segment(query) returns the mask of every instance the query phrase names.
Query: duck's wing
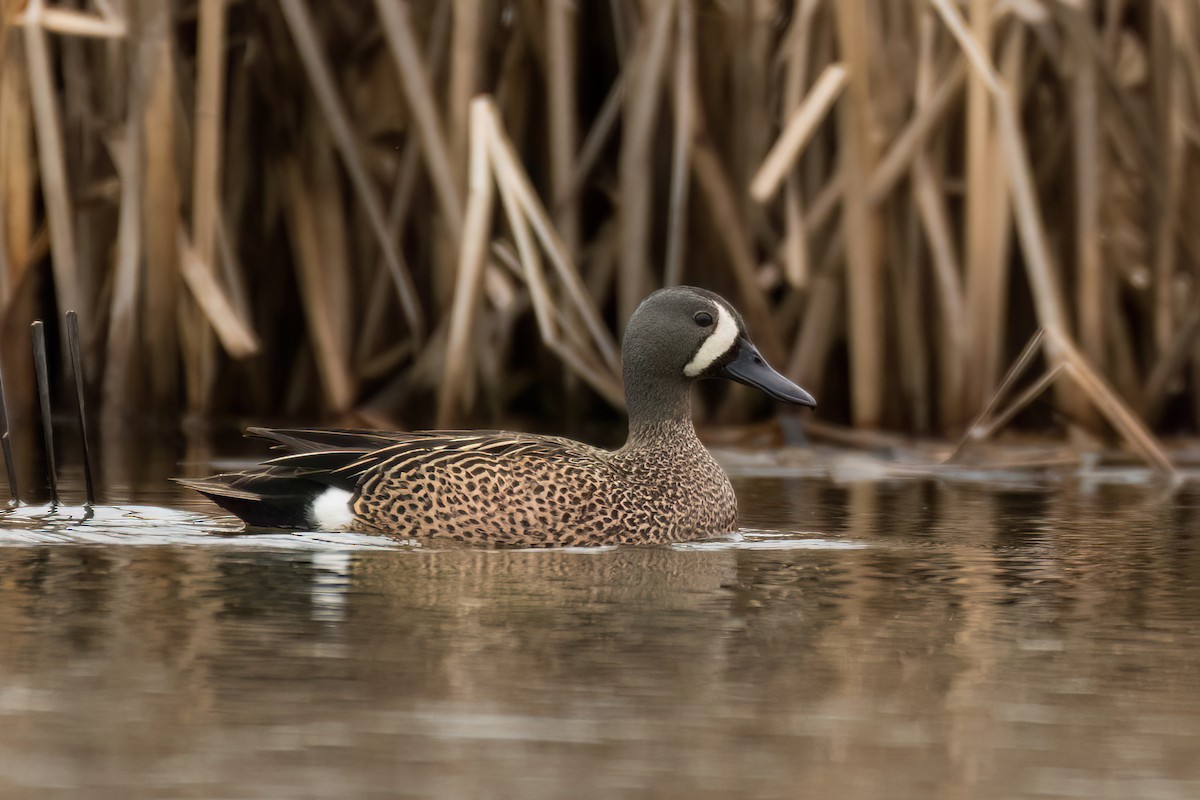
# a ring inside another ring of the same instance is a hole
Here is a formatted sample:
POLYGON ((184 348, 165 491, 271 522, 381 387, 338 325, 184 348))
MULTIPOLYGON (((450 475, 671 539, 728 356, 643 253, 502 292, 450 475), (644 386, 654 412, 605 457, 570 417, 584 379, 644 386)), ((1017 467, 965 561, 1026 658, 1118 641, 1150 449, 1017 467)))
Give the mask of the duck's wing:
POLYGON ((216 475, 203 479, 175 479, 179 483, 200 492, 253 527, 310 528, 322 523, 316 507, 334 491, 354 494, 366 475, 401 474, 410 469, 469 463, 480 459, 521 458, 609 467, 604 451, 563 437, 496 431, 430 431, 398 432, 336 429, 293 429, 249 428, 248 434, 274 443, 274 449, 286 452, 251 469, 216 475))
POLYGON ((464 431, 442 430, 406 432, 308 431, 255 429, 254 433, 277 442, 277 446, 291 452, 265 462, 263 466, 291 469, 308 476, 320 474, 322 482, 352 491, 366 474, 377 472, 400 473, 416 465, 463 463, 483 457, 502 457, 590 463, 607 463, 602 450, 567 438, 534 434, 497 431, 464 431))

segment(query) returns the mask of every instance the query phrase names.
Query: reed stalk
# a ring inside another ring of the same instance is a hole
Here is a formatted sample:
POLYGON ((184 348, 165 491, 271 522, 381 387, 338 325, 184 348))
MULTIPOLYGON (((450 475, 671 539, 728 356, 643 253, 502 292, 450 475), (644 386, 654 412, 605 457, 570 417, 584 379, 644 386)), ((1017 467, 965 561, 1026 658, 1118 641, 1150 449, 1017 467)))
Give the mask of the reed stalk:
MULTIPOLYGON (((1027 334, 1045 328, 1046 377, 1009 391, 1058 416, 991 409, 992 426, 1058 418, 1118 438, 1165 473, 1170 465, 1150 430, 1200 431, 1200 236, 1188 216, 1200 198, 1190 131, 1200 126, 1200 10, 1192 3, 1041 4, 938 0, 915 4, 789 0, 506 4, 377 0, 358 12, 313 0, 247 4, 220 0, 66 3, 0 1, 0 323, 8 333, 75 308, 105 421, 155 414, 342 416, 407 424, 503 424, 502 414, 588 419, 622 407, 618 332, 645 293, 665 283, 698 283, 730 296, 766 357, 817 391, 828 420, 958 436, 988 403, 1027 334)), ((26 369, 8 371, 13 408, 31 408, 38 400, 26 369)), ((745 420, 765 408, 741 393, 721 406, 719 420, 745 420)))
POLYGON ((46 25, 53 25, 57 15, 51 14, 47 24, 43 0, 31 0, 25 10, 23 19, 25 48, 28 61, 29 93, 32 108, 43 199, 50 233, 55 290, 60 308, 78 308, 83 304, 79 294, 79 274, 63 137, 57 94, 55 90, 46 25))
MULTIPOLYGON (((803 290, 810 280, 810 243, 807 233, 805 205, 799 172, 794 170, 786 177, 784 218, 786 227, 785 246, 782 256, 785 278, 792 287, 803 290)), ((782 92, 782 113, 793 112, 802 102, 809 72, 814 17, 819 7, 819 0, 798 0, 788 37, 787 65, 782 92)))
MULTIPOLYGON (((178 264, 178 230, 181 214, 183 180, 175 165, 175 153, 178 142, 175 109, 178 99, 174 65, 175 42, 171 35, 174 14, 170 4, 139 3, 135 8, 138 49, 136 56, 137 84, 146 93, 138 105, 142 159, 141 169, 136 173, 143 181, 140 227, 142 239, 140 256, 144 261, 144 283, 139 311, 151 407, 161 409, 179 404, 180 362, 193 374, 198 362, 187 352, 180 325, 180 274, 178 264)), ((191 395, 188 405, 194 409, 200 402, 198 394, 191 395)), ((188 388, 197 394, 201 388, 193 381, 188 388)), ((65 307, 79 309, 79 303, 65 307)))
POLYGON ((466 213, 448 337, 445 366, 439 391, 437 420, 440 427, 450 427, 461 402, 468 368, 468 350, 474 321, 478 315, 478 307, 488 245, 494 193, 488 154, 492 132, 486 99, 480 98, 473 101, 471 113, 470 165, 466 213))
POLYGON ((686 222, 688 204, 689 170, 692 137, 695 131, 693 121, 695 113, 689 88, 693 84, 696 65, 695 16, 692 0, 679 0, 675 72, 675 85, 672 97, 675 119, 672 143, 671 177, 670 181, 666 248, 663 283, 668 286, 678 285, 683 282, 684 269, 686 222))
MULTIPOLYGON (((226 0, 202 0, 199 6, 197 73, 194 124, 194 155, 193 159, 191 237, 194 246, 195 264, 210 278, 218 273, 216 232, 220 206, 220 187, 225 75, 226 0)), ((200 360, 200 382, 204 389, 201 403, 205 408, 209 405, 217 367, 211 334, 207 330, 200 335, 198 356, 200 360)), ((246 351, 238 350, 237 358, 247 355, 246 351)), ((184 275, 186 282, 188 273, 185 268, 184 275)))
POLYGON ((862 0, 849 0, 839 4, 836 12, 838 41, 849 76, 848 99, 839 106, 844 184, 842 225, 847 257, 848 330, 850 356, 851 416, 857 427, 876 428, 883 423, 884 379, 884 327, 882 292, 884 276, 880 260, 878 223, 869 204, 867 180, 876 162, 876 148, 871 118, 869 53, 870 39, 866 3, 862 0))
POLYGON ((618 287, 618 310, 622 319, 628 319, 651 285, 649 262, 649 245, 653 214, 652 146, 662 90, 676 0, 663 0, 646 6, 651 16, 640 37, 630 67, 635 89, 627 93, 623 121, 619 176, 620 183, 621 259, 618 287))

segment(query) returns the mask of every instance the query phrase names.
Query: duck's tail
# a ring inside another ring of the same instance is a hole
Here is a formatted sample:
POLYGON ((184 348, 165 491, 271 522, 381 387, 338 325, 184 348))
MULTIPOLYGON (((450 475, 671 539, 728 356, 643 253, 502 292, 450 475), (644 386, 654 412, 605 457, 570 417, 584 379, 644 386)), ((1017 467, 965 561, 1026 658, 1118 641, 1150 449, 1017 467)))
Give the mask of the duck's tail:
POLYGON ((350 505, 354 494, 346 489, 296 475, 277 474, 270 466, 258 470, 221 474, 201 479, 174 478, 175 482, 195 490, 238 517, 250 527, 301 530, 343 530, 353 527, 354 515, 350 505))
POLYGON ((176 482, 195 490, 244 521, 249 527, 306 530, 337 530, 351 527, 355 518, 350 507, 360 470, 355 465, 367 453, 379 447, 382 435, 358 434, 352 438, 349 432, 280 430, 250 428, 249 434, 273 441, 276 448, 289 452, 252 469, 199 479, 175 478, 176 482))

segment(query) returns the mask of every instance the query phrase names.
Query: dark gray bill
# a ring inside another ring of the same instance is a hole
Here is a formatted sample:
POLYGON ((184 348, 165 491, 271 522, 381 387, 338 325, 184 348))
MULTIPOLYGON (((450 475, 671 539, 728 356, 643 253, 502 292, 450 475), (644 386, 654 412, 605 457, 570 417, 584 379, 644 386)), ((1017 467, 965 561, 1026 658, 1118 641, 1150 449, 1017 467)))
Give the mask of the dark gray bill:
POLYGON ((816 401, 809 393, 773 369, 760 354, 755 346, 748 339, 743 338, 738 341, 736 357, 719 369, 721 373, 728 378, 759 389, 776 400, 816 408, 816 401))

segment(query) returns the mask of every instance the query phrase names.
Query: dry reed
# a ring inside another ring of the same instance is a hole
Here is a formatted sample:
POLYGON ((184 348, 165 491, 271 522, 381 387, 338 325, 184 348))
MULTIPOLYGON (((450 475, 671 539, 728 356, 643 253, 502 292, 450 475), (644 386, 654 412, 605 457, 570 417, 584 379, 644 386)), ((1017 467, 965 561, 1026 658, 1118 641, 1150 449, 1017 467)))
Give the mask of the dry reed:
MULTIPOLYGON (((593 409, 622 405, 616 333, 645 291, 664 284, 700 283, 731 295, 767 356, 819 391, 824 415, 859 425, 960 435, 974 417, 989 435, 1053 382, 1049 402, 1076 424, 1109 427, 1154 465, 1170 468, 1145 423, 1167 432, 1200 429, 1200 240, 1186 212, 1196 201, 1193 131, 1200 113, 1200 13, 1188 4, 924 2, 897 6, 864 0, 764 0, 753 5, 619 0, 610 3, 378 0, 371 4, 129 0, 88 4, 0 1, 0 310, 5 331, 36 317, 58 319, 36 287, 45 278, 58 308, 79 310, 85 348, 109 418, 128 412, 268 413, 287 408, 421 424, 480 421, 510 407, 541 414, 566 406, 593 409), (1008 406, 988 408, 1020 343, 1041 327, 1045 374, 1008 406), (530 357, 535 338, 555 357, 530 357)), ((747 416, 751 395, 738 394, 722 413, 747 416)), ((11 392, 29 394, 33 384, 9 373, 11 392)))

